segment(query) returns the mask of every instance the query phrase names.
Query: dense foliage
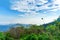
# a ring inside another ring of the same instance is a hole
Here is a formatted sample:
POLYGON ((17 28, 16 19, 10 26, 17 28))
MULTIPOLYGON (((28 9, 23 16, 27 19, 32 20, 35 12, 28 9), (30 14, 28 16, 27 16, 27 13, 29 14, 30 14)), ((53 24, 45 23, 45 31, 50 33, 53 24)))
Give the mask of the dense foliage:
POLYGON ((21 27, 11 28, 9 31, 5 32, 0 32, 0 40, 60 40, 60 22, 58 21, 54 21, 56 22, 48 24, 37 26, 39 25, 32 25, 28 27, 30 28, 26 28, 19 26, 21 27), (46 25, 46 26, 45 27, 45 25, 46 25))

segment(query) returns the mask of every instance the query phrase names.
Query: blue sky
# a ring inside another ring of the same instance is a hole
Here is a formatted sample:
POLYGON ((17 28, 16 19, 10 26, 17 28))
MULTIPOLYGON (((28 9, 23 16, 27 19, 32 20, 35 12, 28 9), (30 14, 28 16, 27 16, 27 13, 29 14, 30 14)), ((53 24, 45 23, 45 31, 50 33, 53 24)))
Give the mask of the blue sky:
POLYGON ((0 0, 0 24, 10 24, 15 23, 28 24, 39 24, 48 23, 53 21, 58 18, 58 17, 60 14, 60 0, 37 0, 39 1, 35 0, 0 0), (44 19, 42 22, 41 18, 45 18, 44 19), (44 21, 44 22, 43 23, 43 21, 44 21))

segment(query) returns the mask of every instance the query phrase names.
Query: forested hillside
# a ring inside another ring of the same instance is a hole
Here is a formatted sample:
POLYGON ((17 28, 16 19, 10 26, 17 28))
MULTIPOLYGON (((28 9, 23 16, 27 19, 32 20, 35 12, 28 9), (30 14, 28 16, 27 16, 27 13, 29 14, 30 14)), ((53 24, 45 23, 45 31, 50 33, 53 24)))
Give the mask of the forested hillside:
POLYGON ((0 32, 0 40, 60 40, 60 18, 58 18, 58 19, 51 23, 47 24, 44 24, 47 26, 41 25, 37 26, 39 25, 32 25, 27 28, 25 28, 22 26, 14 28, 11 28, 9 31, 5 32, 0 32))

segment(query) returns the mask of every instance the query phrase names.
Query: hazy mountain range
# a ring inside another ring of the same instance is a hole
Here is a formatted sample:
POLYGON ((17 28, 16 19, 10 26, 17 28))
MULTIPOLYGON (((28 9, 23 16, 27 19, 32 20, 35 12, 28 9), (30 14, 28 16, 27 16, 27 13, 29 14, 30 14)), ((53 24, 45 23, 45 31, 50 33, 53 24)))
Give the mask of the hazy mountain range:
POLYGON ((30 26, 30 24, 10 24, 8 25, 0 25, 0 31, 6 31, 10 29, 10 28, 17 27, 23 26, 26 27, 30 26))
MULTIPOLYGON (((30 26, 32 24, 11 24, 7 25, 0 25, 0 31, 8 31, 10 28, 15 27, 23 26, 26 27, 30 26)), ((44 24, 44 26, 47 26, 49 24, 54 24, 54 22, 50 22, 52 23, 44 24)), ((60 17, 56 20, 60 22, 60 17)))

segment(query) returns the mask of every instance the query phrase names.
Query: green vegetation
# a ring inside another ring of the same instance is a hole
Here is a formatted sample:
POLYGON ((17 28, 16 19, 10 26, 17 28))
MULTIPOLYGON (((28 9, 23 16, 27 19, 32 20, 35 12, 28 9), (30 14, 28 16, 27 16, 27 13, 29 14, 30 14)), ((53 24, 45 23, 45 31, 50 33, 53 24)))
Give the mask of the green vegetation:
POLYGON ((53 22, 55 23, 46 24, 46 26, 44 25, 38 25, 40 26, 36 25, 33 25, 29 26, 29 28, 20 27, 12 28, 8 31, 6 32, 0 32, 0 40, 60 40, 60 22, 58 21, 53 22))

